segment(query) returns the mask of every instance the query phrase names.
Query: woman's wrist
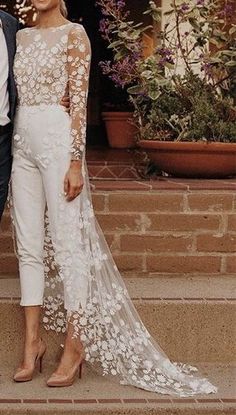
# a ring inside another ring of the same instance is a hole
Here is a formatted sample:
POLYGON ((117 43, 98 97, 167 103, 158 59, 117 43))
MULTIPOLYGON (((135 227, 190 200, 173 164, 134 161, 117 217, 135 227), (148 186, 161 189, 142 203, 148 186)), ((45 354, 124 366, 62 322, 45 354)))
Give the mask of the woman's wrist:
POLYGON ((82 169, 82 161, 80 160, 74 160, 72 159, 70 163, 70 166, 73 168, 80 170, 82 169))

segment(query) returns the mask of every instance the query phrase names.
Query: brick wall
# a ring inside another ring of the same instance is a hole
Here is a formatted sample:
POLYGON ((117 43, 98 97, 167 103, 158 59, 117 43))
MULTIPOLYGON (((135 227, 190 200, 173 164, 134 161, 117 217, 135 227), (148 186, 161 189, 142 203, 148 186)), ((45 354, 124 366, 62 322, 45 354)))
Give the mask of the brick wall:
MULTIPOLYGON (((230 273, 234 274, 236 269, 236 218, 235 214, 236 202, 235 191, 230 189, 226 190, 157 190, 103 190, 100 185, 100 190, 94 190, 93 197, 97 218, 104 232, 118 266, 121 270, 138 276, 144 273, 154 273, 175 275, 184 274, 210 274, 214 275, 230 273)), ((10 221, 8 213, 6 213, 3 220, 0 238, 0 273, 5 274, 16 273, 17 265, 13 252, 10 221)))
POLYGON ((112 192, 104 193, 95 191, 94 198, 98 220, 105 234, 119 268, 133 273, 137 271, 165 274, 204 274, 235 273, 236 267, 236 219, 235 215, 236 201, 235 194, 231 191, 210 192, 196 191, 188 192, 147 191, 143 192, 112 192))

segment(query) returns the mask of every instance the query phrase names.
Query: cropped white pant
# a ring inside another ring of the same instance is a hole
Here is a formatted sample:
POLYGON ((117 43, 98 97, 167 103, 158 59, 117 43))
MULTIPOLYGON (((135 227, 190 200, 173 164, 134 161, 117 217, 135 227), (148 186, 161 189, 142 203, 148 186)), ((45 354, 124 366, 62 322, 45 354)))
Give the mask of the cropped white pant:
POLYGON ((44 253, 44 222, 45 208, 47 204, 51 235, 56 239, 59 229, 58 220, 59 198, 64 200, 64 204, 68 204, 64 197, 63 185, 65 173, 68 169, 70 160, 70 118, 59 105, 50 105, 52 106, 19 107, 16 114, 15 131, 13 137, 13 155, 12 186, 13 218, 15 226, 21 289, 21 306, 43 305, 44 291, 44 265, 43 261, 44 253))

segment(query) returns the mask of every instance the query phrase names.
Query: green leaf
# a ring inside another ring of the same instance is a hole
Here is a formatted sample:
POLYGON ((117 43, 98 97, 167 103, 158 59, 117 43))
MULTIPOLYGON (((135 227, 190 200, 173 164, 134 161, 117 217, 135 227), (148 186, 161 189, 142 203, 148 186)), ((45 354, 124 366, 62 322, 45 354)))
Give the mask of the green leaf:
POLYGON ((225 64, 227 67, 236 67, 236 61, 230 61, 225 64))
POLYGON ((168 16, 173 14, 174 12, 174 10, 170 10, 166 12, 165 11, 164 16, 168 16))
POLYGON ((128 93, 132 94, 130 95, 134 94, 134 95, 138 94, 142 92, 142 89, 140 85, 137 85, 130 87, 127 89, 128 93))
POLYGON ((234 26, 230 28, 229 33, 231 35, 235 33, 236 31, 236 26, 234 26))
POLYGON ((188 19, 190 24, 196 29, 199 30, 199 24, 198 24, 196 19, 191 17, 188 19))

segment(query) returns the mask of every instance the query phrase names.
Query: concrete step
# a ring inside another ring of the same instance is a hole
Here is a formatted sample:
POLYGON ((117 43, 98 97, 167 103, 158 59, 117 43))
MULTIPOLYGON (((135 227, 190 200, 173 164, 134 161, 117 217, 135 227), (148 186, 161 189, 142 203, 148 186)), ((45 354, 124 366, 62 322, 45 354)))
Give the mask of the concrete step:
MULTIPOLYGON (((236 330, 235 326, 236 308, 235 281, 232 277, 218 278, 200 278, 196 279, 176 278, 163 279, 157 276, 152 278, 125 278, 126 285, 137 309, 147 328, 173 361, 185 361, 191 363, 205 362, 218 363, 229 363, 235 361, 236 351, 236 330)), ((15 278, 5 279, 0 280, 0 312, 1 316, 0 323, 1 332, 0 343, 0 356, 3 361, 11 361, 17 363, 22 353, 23 314, 19 304, 19 280, 15 278)), ((52 333, 42 333, 48 344, 48 361, 57 358, 63 338, 52 333)))
POLYGON ((17 384, 12 381, 12 375, 14 371, 14 366, 11 361, 8 365, 4 365, 1 370, 1 376, 0 415, 24 415, 28 414, 41 415, 60 415, 64 414, 73 415, 79 414, 88 415, 191 415, 227 415, 236 413, 235 384, 235 367, 222 365, 199 365, 201 372, 214 382, 219 388, 217 394, 205 396, 201 395, 194 399, 190 398, 172 398, 168 395, 160 395, 129 386, 122 386, 110 379, 96 375, 86 363, 84 369, 82 379, 77 379, 72 387, 66 388, 47 388, 46 380, 54 369, 54 365, 47 364, 44 368, 42 374, 36 373, 32 382, 28 383, 17 384))

